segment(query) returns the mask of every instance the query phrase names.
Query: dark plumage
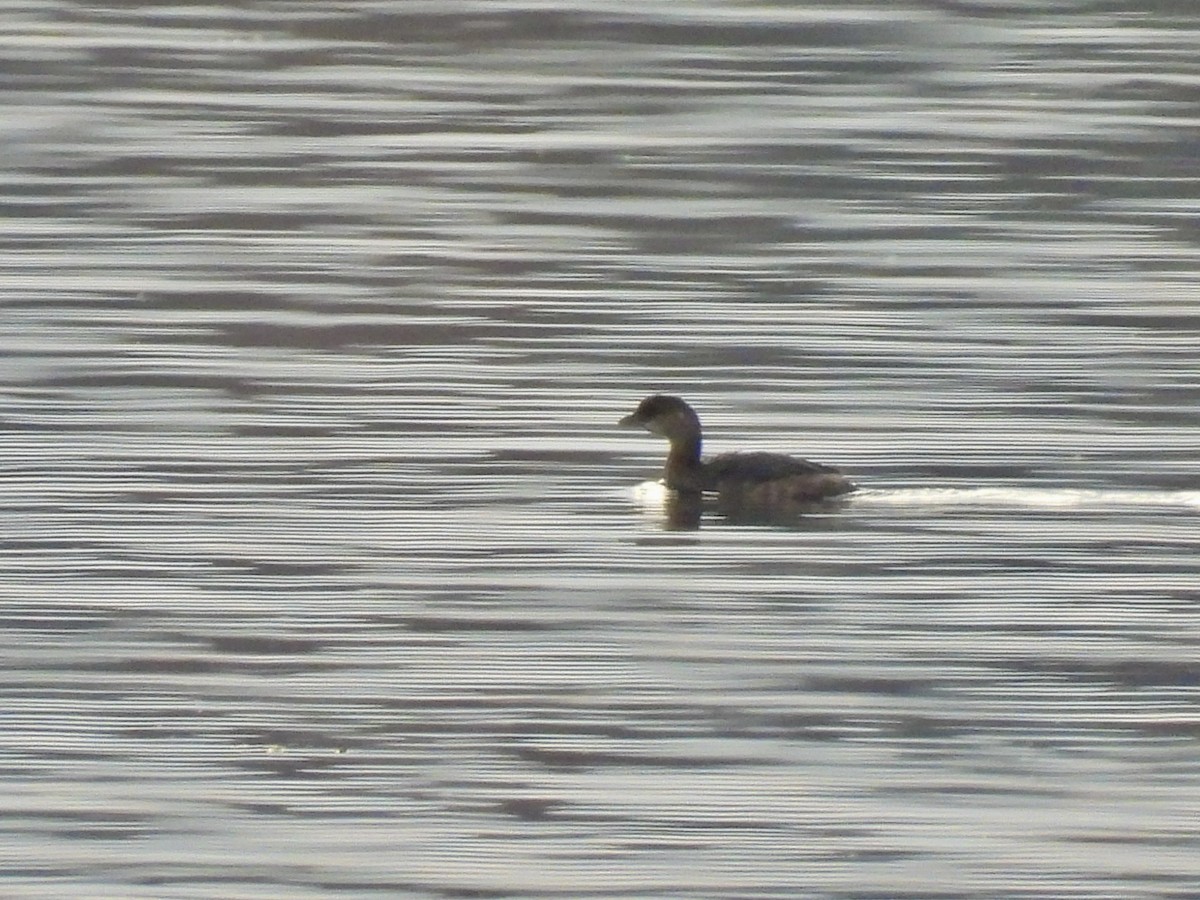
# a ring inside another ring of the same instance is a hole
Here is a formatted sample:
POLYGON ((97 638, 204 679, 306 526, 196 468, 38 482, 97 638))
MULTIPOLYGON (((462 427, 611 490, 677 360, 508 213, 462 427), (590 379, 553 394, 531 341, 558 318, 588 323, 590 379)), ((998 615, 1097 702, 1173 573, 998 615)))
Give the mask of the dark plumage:
POLYGON ((722 500, 742 506, 775 507, 810 504, 851 492, 856 487, 835 468, 786 455, 760 452, 723 454, 705 462, 701 457, 702 429, 695 411, 679 397, 654 394, 641 402, 635 412, 621 419, 619 424, 626 427, 641 427, 670 441, 663 479, 667 487, 684 494, 717 493, 722 500))

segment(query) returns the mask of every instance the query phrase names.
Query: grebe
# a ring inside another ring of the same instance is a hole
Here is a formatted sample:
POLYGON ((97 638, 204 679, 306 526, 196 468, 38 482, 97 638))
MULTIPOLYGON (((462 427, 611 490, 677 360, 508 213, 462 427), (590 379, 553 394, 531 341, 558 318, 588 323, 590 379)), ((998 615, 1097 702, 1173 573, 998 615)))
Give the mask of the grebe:
POLYGON ((645 398, 633 413, 621 419, 619 424, 624 427, 639 427, 668 439, 670 448, 665 464, 663 481, 667 487, 682 494, 716 493, 720 500, 742 507, 775 508, 810 505, 854 491, 856 486, 835 468, 782 454, 759 452, 722 454, 706 461, 701 458, 702 430, 698 416, 686 402, 675 396, 657 394, 645 398))

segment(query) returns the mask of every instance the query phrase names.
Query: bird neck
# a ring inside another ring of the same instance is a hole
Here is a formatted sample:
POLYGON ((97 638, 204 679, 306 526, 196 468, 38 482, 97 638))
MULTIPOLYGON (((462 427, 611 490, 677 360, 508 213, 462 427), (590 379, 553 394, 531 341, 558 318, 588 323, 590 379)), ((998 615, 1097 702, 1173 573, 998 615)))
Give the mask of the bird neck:
POLYGON ((695 491, 702 490, 702 480, 703 465, 701 461, 701 436, 696 434, 672 439, 665 466, 664 477, 667 487, 683 491, 695 491))

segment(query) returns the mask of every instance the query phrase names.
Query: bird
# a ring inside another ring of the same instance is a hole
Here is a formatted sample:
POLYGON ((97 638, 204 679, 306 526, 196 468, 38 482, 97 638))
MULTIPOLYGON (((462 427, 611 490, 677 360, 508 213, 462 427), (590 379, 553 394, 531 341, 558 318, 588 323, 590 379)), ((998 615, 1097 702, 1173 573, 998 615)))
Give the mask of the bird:
POLYGON ((618 421, 621 427, 639 427, 667 439, 670 445, 663 472, 663 482, 669 490, 693 497, 716 493, 719 501, 742 510, 759 508, 775 510, 810 507, 857 490, 856 486, 836 468, 783 454, 763 452, 741 452, 724 454, 705 460, 701 457, 702 431, 700 420, 693 408, 680 397, 655 393, 643 399, 634 412, 618 421))

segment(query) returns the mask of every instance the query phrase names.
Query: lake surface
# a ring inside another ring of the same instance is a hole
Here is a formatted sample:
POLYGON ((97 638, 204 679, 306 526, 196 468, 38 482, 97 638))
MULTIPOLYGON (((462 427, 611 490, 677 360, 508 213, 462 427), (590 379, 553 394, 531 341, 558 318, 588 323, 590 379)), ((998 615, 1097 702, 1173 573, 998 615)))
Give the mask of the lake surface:
POLYGON ((0 368, 0 642, 0 893, 11 898, 798 898, 1179 898, 1200 896, 1200 645, 1200 11, 1182 2, 737 3, 289 2, 139 4, 123 9, 34 0, 10 4, 0 25, 3 364, 0 368), (843 467, 863 488, 840 510, 790 519, 745 521, 712 508, 681 522, 655 485, 665 445, 614 423, 654 390, 683 394, 701 411, 710 448, 784 450, 843 467))

